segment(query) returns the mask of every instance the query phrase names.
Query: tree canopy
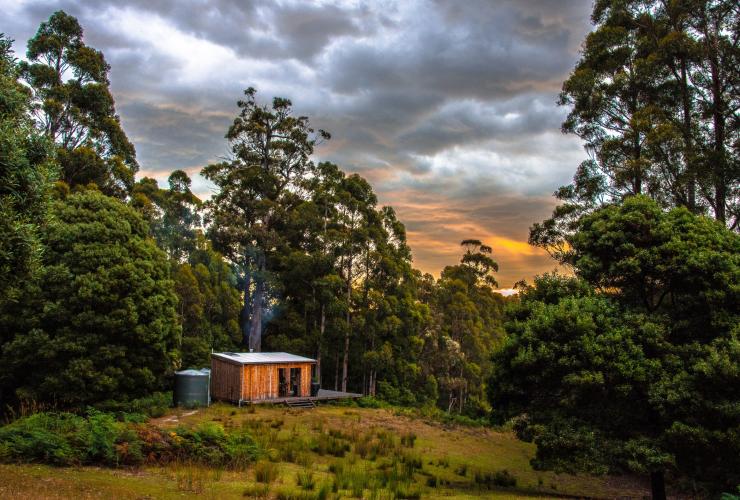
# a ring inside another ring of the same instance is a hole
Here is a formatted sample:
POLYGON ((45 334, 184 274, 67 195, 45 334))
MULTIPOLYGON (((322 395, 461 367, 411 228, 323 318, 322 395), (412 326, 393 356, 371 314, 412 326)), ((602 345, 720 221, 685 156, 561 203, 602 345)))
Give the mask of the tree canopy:
POLYGON ((10 40, 0 33, 0 235, 0 309, 6 301, 19 300, 17 285, 30 278, 37 271, 42 251, 38 233, 40 227, 46 219, 47 204, 50 185, 54 175, 53 154, 49 144, 34 128, 29 116, 30 104, 28 92, 19 80, 19 71, 13 54, 10 40))
POLYGON ((740 100, 737 83, 740 52, 736 27, 740 14, 737 3, 729 0, 656 1, 652 0, 598 0, 594 5, 592 19, 595 26, 584 41, 581 59, 563 85, 559 103, 571 108, 562 130, 583 138, 589 158, 578 167, 572 183, 559 189, 554 195, 562 202, 548 220, 532 225, 529 242, 547 248, 557 259, 564 258, 579 217, 606 204, 617 202, 627 196, 642 194, 649 196, 665 208, 684 206, 694 213, 709 214, 736 231, 740 222, 740 158, 738 151, 737 111, 740 100))
POLYGON ((518 417, 517 434, 538 444, 535 465, 558 470, 623 471, 649 472, 653 475, 654 496, 665 496, 661 481, 664 473, 690 480, 712 492, 738 484, 740 377, 737 361, 740 346, 737 284, 740 280, 740 237, 719 223, 680 208, 666 212, 648 198, 639 196, 603 208, 581 219, 573 240, 572 261, 578 279, 544 275, 522 294, 521 305, 512 310, 503 349, 494 355, 494 372, 489 385, 490 398, 497 418, 518 417))
POLYGON ((109 87, 108 72, 110 68, 101 52, 86 45, 83 40, 83 31, 77 19, 60 10, 41 24, 35 36, 28 41, 27 60, 20 65, 23 77, 32 90, 32 105, 41 131, 56 144, 61 180, 70 186, 95 184, 106 194, 122 198, 129 194, 134 184, 134 176, 139 167, 135 157, 135 149, 123 130, 109 87))
POLYGON ((148 235, 147 225, 133 209, 95 190, 70 195, 52 204, 53 223, 47 224, 42 236, 45 252, 42 276, 26 290, 26 302, 18 306, 16 318, 9 328, 16 333, 3 346, 2 386, 13 389, 17 398, 70 405, 144 396, 162 387, 166 377, 178 366, 181 330, 176 317, 177 299, 165 255, 148 235))

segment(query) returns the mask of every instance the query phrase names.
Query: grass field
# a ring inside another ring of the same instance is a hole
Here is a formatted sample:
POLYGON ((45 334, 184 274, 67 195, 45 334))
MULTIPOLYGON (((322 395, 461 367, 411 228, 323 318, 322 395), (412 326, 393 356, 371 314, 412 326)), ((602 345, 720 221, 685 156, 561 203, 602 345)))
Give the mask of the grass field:
POLYGON ((264 458, 242 471, 212 469, 181 463, 158 467, 142 467, 132 470, 88 467, 59 468, 37 465, 0 465, 0 498, 181 498, 193 496, 204 498, 234 498, 253 497, 291 499, 350 497, 387 498, 521 498, 570 496, 608 498, 624 497, 641 498, 648 493, 644 485, 633 478, 576 476, 535 471, 528 464, 535 450, 532 445, 518 441, 511 432, 479 427, 452 426, 396 414, 393 410, 324 406, 310 410, 292 410, 276 407, 239 408, 218 404, 207 409, 195 411, 178 410, 153 421, 157 426, 174 431, 179 426, 198 426, 208 422, 223 425, 225 429, 247 428, 266 452, 264 458))

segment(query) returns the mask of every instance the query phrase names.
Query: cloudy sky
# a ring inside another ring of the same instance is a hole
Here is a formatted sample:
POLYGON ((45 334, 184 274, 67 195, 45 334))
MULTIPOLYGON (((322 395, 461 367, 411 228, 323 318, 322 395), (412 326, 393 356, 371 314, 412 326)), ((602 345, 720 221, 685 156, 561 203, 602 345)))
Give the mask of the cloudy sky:
POLYGON ((407 228, 416 267, 434 274, 460 258, 459 240, 477 237, 492 246, 500 266, 499 283, 505 289, 518 280, 556 267, 544 253, 527 245, 528 226, 548 216, 554 205, 552 191, 568 182, 584 155, 578 139, 561 135, 559 128, 566 111, 554 104, 561 84, 577 60, 579 46, 589 28, 590 0, 536 0, 362 1, 334 2, 223 0, 108 0, 84 1, 0 0, 0 31, 15 39, 19 56, 40 23, 58 8, 77 17, 85 30, 85 42, 102 51, 112 67, 109 79, 127 135, 135 143, 143 174, 164 181, 173 168, 189 171, 199 194, 207 196, 211 188, 197 174, 204 165, 224 154, 228 148, 223 136, 236 111, 235 103, 244 88, 254 85, 265 102, 275 95, 291 98, 296 112, 310 117, 313 126, 331 131, 332 139, 317 150, 317 159, 334 161, 350 172, 357 172, 370 180, 383 204, 393 205, 407 228))

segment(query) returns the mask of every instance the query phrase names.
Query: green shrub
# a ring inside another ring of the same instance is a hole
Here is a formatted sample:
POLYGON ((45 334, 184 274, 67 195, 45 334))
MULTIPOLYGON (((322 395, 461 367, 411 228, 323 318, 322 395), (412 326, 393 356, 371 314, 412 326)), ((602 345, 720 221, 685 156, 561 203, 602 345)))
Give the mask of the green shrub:
POLYGON ((38 462, 56 465, 65 465, 78 464, 84 461, 86 446, 85 440, 86 422, 84 418, 68 413, 38 413, 33 415, 19 419, 5 426, 0 429, 0 456, 4 461, 33 462, 38 462))
POLYGON ((468 468, 467 464, 462 464, 456 468, 456 474, 457 474, 464 477, 467 476, 467 472, 468 468))
POLYGON ((113 464, 117 463, 117 459, 115 445, 122 430, 122 425, 118 424, 111 415, 94 410, 89 410, 87 418, 87 435, 82 437, 87 441, 85 462, 94 463, 113 464))
POLYGON ((19 419, 10 424, 0 428, 0 461, 36 462, 57 465, 92 464, 113 466, 120 465, 137 465, 145 461, 165 463, 175 460, 194 464, 241 469, 262 455, 261 449, 253 440, 249 434, 243 431, 228 433, 218 424, 208 423, 193 429, 180 428, 169 433, 151 425, 116 420, 112 414, 90 410, 86 417, 65 413, 40 413, 19 419))
POLYGON ((212 422, 204 422, 194 429, 179 428, 174 432, 180 437, 176 442, 176 453, 179 458, 195 461, 204 465, 223 466, 235 469, 243 469, 249 463, 261 457, 261 451, 250 435, 243 431, 237 431, 227 434, 220 424, 212 422))
POLYGON ((364 408, 369 408, 374 409, 385 408, 389 406, 386 402, 375 398, 371 396, 364 396, 366 397, 359 398, 355 400, 357 406, 364 408))
POLYGON ((154 418, 162 417, 172 405, 173 392, 156 392, 152 394, 141 398, 124 401, 108 400, 95 404, 96 409, 103 412, 121 414, 139 414, 154 418))

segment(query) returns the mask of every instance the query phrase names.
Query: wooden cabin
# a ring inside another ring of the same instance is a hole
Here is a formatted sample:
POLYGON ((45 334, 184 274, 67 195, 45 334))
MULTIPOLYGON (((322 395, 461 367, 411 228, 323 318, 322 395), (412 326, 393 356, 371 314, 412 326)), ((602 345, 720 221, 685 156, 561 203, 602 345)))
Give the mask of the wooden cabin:
POLYGON ((315 360, 283 352, 237 353, 229 352, 213 353, 211 359, 211 398, 219 400, 223 400, 237 403, 275 400, 279 401, 310 396, 313 366, 317 364, 315 360))

